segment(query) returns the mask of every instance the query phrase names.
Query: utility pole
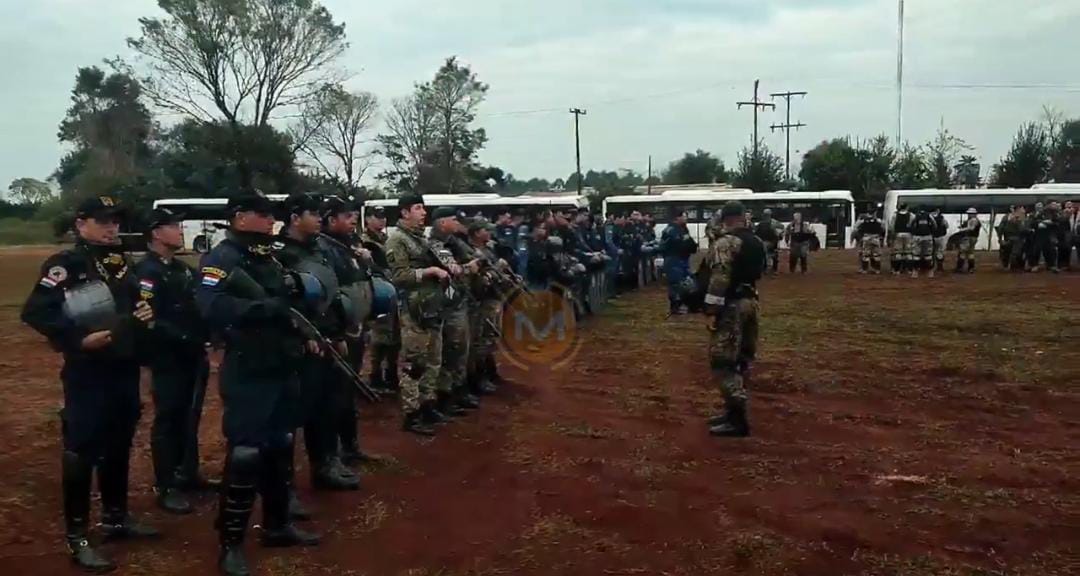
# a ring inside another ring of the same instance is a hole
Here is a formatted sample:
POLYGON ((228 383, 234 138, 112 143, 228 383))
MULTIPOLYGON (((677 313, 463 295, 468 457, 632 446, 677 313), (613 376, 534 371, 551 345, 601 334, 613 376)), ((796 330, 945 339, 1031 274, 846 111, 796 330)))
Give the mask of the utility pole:
POLYGON ((759 109, 769 108, 774 109, 776 104, 761 101, 758 96, 759 80, 755 80, 754 85, 754 95, 752 101, 747 101, 737 102, 737 105, 740 110, 743 106, 752 106, 754 115, 753 138, 753 156, 756 161, 758 154, 758 115, 759 109))
POLYGON ((903 62, 904 40, 904 0, 899 0, 898 5, 898 43, 897 66, 897 114, 896 149, 900 150, 903 144, 902 135, 903 126, 902 122, 903 104, 903 62))
POLYGON ((647 184, 647 194, 651 195, 652 181, 651 183, 652 177, 652 157, 650 154, 648 157, 648 174, 646 182, 647 184))
POLYGON ((568 111, 575 116, 575 137, 576 159, 577 189, 579 197, 582 193, 583 179, 583 175, 581 171, 580 146, 579 129, 579 119, 581 115, 587 115, 586 109, 572 108, 568 111))
POLYGON ((784 124, 774 124, 770 126, 771 132, 780 129, 785 131, 786 139, 786 179, 791 181, 790 162, 790 136, 792 128, 798 129, 807 125, 799 121, 796 125, 791 123, 791 97, 796 96, 805 97, 808 93, 805 91, 789 91, 787 92, 770 94, 772 98, 780 97, 784 98, 786 103, 786 120, 784 124))

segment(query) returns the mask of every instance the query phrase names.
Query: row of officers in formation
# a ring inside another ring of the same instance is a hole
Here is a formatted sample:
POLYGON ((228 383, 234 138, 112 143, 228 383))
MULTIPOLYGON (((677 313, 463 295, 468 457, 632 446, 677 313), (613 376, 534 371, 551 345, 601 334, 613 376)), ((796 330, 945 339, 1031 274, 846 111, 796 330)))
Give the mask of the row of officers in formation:
POLYGON ((62 485, 66 541, 73 562, 92 573, 116 568, 90 541, 91 482, 96 469, 102 504, 100 530, 106 540, 159 537, 158 531, 134 518, 128 511, 128 476, 132 441, 140 416, 140 367, 149 367, 154 408, 150 442, 158 506, 177 515, 192 512, 191 492, 218 489, 219 569, 228 576, 250 574, 242 546, 257 495, 262 498, 262 545, 274 547, 318 544, 320 538, 294 523, 310 517, 294 491, 294 439, 301 428, 314 488, 352 491, 360 485, 352 466, 373 458, 359 449, 356 402, 394 395, 400 399, 403 431, 423 436, 435 436, 438 427, 479 408, 482 396, 495 393, 502 382, 495 359, 503 303, 522 290, 561 289, 583 315, 601 300, 645 281, 644 266, 659 247, 649 223, 638 213, 602 222, 585 210, 500 215, 495 223, 441 206, 429 214, 419 194, 399 198, 395 232, 388 234, 385 208, 368 210, 361 230, 359 206, 347 200, 296 194, 277 205, 253 190, 229 198, 226 237, 193 268, 178 256, 184 245, 181 214, 155 209, 146 225, 147 254, 137 262, 121 247, 119 228, 127 212, 110 197, 89 198, 78 206, 75 220, 76 244, 48 258, 23 308, 22 319, 63 354, 62 485), (199 472, 198 431, 210 370, 208 347, 224 350, 218 373, 227 451, 222 482, 210 482, 199 472), (356 374, 367 355, 369 377, 356 374))
MULTIPOLYGON (((968 208, 958 230, 950 234, 949 225, 940 208, 911 210, 905 205, 900 205, 889 226, 887 239, 885 224, 872 212, 866 213, 856 225, 853 239, 860 246, 861 273, 880 273, 883 247, 890 246, 891 269, 894 274, 910 273, 914 278, 925 272, 929 277, 944 271, 946 249, 952 239, 958 246, 955 273, 973 273, 975 269, 975 251, 982 231, 983 223, 976 207, 968 208)), ((1056 273, 1071 268, 1073 250, 1080 252, 1080 214, 1071 201, 1063 206, 1055 201, 1047 204, 1039 203, 1029 208, 1021 205, 1011 206, 994 230, 998 240, 1000 264, 1004 270, 1036 272, 1043 268, 1056 273)))

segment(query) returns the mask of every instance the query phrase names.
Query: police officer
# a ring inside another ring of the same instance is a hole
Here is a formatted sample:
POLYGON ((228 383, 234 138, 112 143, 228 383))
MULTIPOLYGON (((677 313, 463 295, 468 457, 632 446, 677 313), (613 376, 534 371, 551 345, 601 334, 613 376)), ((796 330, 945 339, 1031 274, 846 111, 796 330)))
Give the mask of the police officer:
POLYGON ((718 379, 725 401, 725 412, 709 420, 710 434, 717 436, 747 436, 750 432, 747 410, 748 399, 742 378, 756 354, 759 309, 755 282, 761 277, 766 253, 764 245, 745 225, 743 205, 735 200, 725 204, 721 212, 722 228, 708 252, 704 263, 708 284, 705 300, 706 326, 710 333, 709 356, 714 376, 718 379))
POLYGON ((778 247, 783 227, 781 224, 772 218, 772 210, 767 208, 763 212, 761 220, 754 229, 754 234, 760 238, 764 243, 767 253, 767 269, 774 275, 778 273, 779 251, 778 247))
MULTIPOLYGON (((356 490, 360 482, 353 472, 343 465, 337 453, 336 425, 340 419, 338 406, 334 403, 339 398, 338 388, 352 383, 344 383, 329 356, 319 349, 318 345, 309 342, 308 349, 300 368, 300 384, 303 400, 304 412, 299 423, 303 425, 305 445, 308 454, 312 483, 316 489, 337 490, 356 490)), ((349 327, 340 306, 339 289, 341 283, 328 256, 318 241, 322 223, 319 198, 309 194, 293 194, 284 201, 282 215, 285 222, 274 244, 275 258, 288 270, 313 274, 328 292, 327 297, 334 300, 320 303, 317 310, 310 310, 309 318, 324 336, 331 340, 340 355, 348 356, 345 338, 349 327)))
POLYGON ((907 204, 900 204, 897 213, 893 215, 893 219, 889 226, 889 233, 892 237, 892 242, 890 254, 891 266, 894 275, 913 269, 912 262, 912 238, 911 227, 913 216, 909 211, 907 204))
POLYGON ((685 313, 681 299, 681 287, 689 275, 689 260, 697 250, 698 246, 689 233, 685 211, 680 211, 676 214, 672 224, 663 229, 660 247, 664 260, 663 264, 668 286, 669 309, 671 314, 680 314, 685 313))
POLYGON ((494 249, 495 253, 499 258, 504 260, 509 263, 513 263, 517 242, 517 227, 513 222, 513 217, 510 211, 506 210, 502 210, 498 215, 494 224, 495 228, 494 235, 496 245, 494 249))
POLYGON ((399 217, 396 230, 387 241, 387 257, 392 281, 398 289, 401 300, 401 328, 402 350, 405 363, 400 395, 403 412, 403 430, 418 435, 433 436, 435 431, 432 425, 443 420, 443 415, 435 409, 436 393, 443 356, 443 310, 446 305, 452 271, 444 268, 424 234, 424 226, 427 213, 420 194, 404 194, 398 201, 399 217))
POLYGON ((247 576, 250 572, 241 547, 258 489, 263 499, 262 545, 272 547, 318 544, 320 537, 298 529, 291 521, 289 509, 294 430, 300 398, 297 373, 305 352, 305 341, 292 324, 290 313, 295 290, 287 284, 286 272, 273 256, 274 205, 264 196, 251 190, 230 198, 227 205, 231 223, 225 239, 203 258, 200 267, 201 280, 195 296, 200 312, 212 331, 224 339, 225 351, 219 375, 219 385, 223 406, 223 431, 227 444, 225 472, 216 525, 220 534, 219 569, 227 576, 247 576))
POLYGON ((495 357, 495 352, 499 333, 502 290, 506 288, 500 283, 500 274, 508 274, 509 266, 506 261, 498 257, 492 247, 492 236, 497 230, 495 226, 483 218, 475 218, 468 225, 469 244, 485 268, 482 272, 473 276, 471 282, 474 295, 477 301, 476 306, 470 310, 470 329, 473 336, 470 347, 469 374, 473 391, 480 394, 492 394, 496 392, 495 383, 498 378, 495 357))
MULTIPOLYGON (((340 320, 344 323, 347 357, 357 372, 361 372, 364 353, 362 334, 364 323, 371 314, 373 299, 371 277, 372 254, 362 246, 357 231, 359 208, 353 201, 331 196, 322 204, 323 233, 318 240, 319 246, 332 266, 337 277, 342 298, 339 302, 340 320)), ((359 448, 357 425, 356 387, 337 374, 330 383, 334 386, 332 406, 339 410, 334 429, 335 443, 342 462, 348 466, 372 459, 359 448)))
POLYGON ((155 411, 150 440, 158 505, 166 511, 179 514, 191 513, 193 507, 183 495, 179 473, 185 461, 198 461, 198 428, 209 370, 209 364, 205 348, 207 334, 194 300, 198 277, 192 267, 176 257, 184 242, 181 226, 181 216, 167 209, 157 209, 152 212, 147 231, 147 256, 133 269, 139 285, 139 300, 150 305, 156 317, 148 342, 152 392, 155 411))
POLYGON ((917 213, 912 223, 912 233, 914 249, 914 261, 911 271, 912 278, 918 278, 921 270, 925 270, 930 278, 934 277, 933 261, 934 257, 934 236, 936 229, 934 220, 925 208, 920 208, 917 213))
POLYGON ((949 225, 942 212, 940 207, 935 207, 930 214, 934 221, 933 244, 933 254, 936 271, 942 273, 944 272, 944 263, 949 225))
POLYGON ((470 309, 477 305, 469 288, 472 276, 479 271, 479 263, 472 251, 457 235, 466 232, 463 222, 464 216, 452 208, 443 206, 436 209, 433 214, 430 243, 445 269, 451 270, 450 294, 443 311, 442 360, 437 384, 438 412, 447 416, 460 416, 465 411, 479 408, 479 400, 467 386, 469 350, 472 339, 470 331, 470 309))
MULTIPOLYGON (((390 393, 399 389, 398 362, 401 344, 400 308, 394 307, 384 316, 374 319, 369 325, 371 349, 371 386, 377 390, 384 390, 390 393)), ((370 252, 372 261, 372 273, 388 280, 391 276, 387 255, 386 213, 383 207, 377 206, 365 213, 364 231, 361 237, 362 245, 370 252)))
POLYGON ((967 265, 966 273, 974 273, 975 267, 975 263, 974 250, 979 237, 982 225, 978 217, 977 209, 973 207, 966 210, 966 218, 963 227, 957 234, 960 234, 959 243, 959 249, 955 273, 961 273, 965 272, 964 265, 967 265))
POLYGON ((1024 270, 1024 238, 1027 234, 1025 210, 1022 205, 1012 206, 1010 212, 997 227, 997 232, 999 236, 999 259, 1004 270, 1024 270))
POLYGON ((874 212, 870 211, 864 217, 857 226, 852 239, 857 242, 860 248, 860 256, 861 264, 860 273, 865 274, 869 272, 880 275, 881 265, 881 249, 885 232, 884 225, 874 212))
POLYGON ((73 563, 90 572, 107 572, 117 567, 89 545, 88 534, 92 472, 97 465, 102 505, 102 529, 106 539, 158 536, 158 532, 131 519, 127 510, 130 447, 140 413, 139 374, 136 345, 154 319, 152 307, 138 300, 138 285, 131 270, 131 262, 120 246, 119 229, 122 213, 112 196, 92 197, 80 203, 75 216, 76 246, 49 257, 42 266, 40 277, 24 305, 21 320, 45 337, 65 357, 60 376, 64 391, 64 406, 61 412, 63 444, 62 467, 62 489, 67 544, 73 563))
POLYGON ((787 227, 784 234, 786 240, 789 245, 789 272, 794 274, 797 264, 804 275, 807 271, 809 250, 811 242, 815 234, 810 224, 804 221, 801 213, 797 212, 793 214, 793 220, 787 227))

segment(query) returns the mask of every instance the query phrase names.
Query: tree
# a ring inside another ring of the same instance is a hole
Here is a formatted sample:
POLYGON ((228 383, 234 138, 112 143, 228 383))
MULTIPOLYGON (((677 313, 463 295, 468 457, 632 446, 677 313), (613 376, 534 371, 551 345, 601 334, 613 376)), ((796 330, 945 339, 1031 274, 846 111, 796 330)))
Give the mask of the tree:
POLYGON ((1022 126, 1015 137, 1010 149, 1002 160, 994 166, 992 181, 996 187, 1028 188, 1036 183, 1045 181, 1050 165, 1047 132, 1041 124, 1030 123, 1022 126))
POLYGON ((150 113, 141 102, 142 90, 138 81, 115 68, 110 74, 97 67, 86 67, 78 70, 71 98, 72 104, 59 126, 58 137, 60 141, 71 145, 75 148, 62 158, 60 165, 54 175, 64 196, 70 197, 111 193, 135 181, 152 159, 153 154, 149 142, 155 128, 150 113))
POLYGON ((467 191, 477 186, 475 176, 480 170, 476 163, 476 156, 488 139, 483 128, 472 128, 477 109, 485 98, 488 86, 479 81, 472 70, 453 57, 447 59, 430 82, 417 85, 409 97, 395 101, 387 119, 387 132, 377 138, 380 152, 391 165, 379 178, 397 189, 413 189, 444 192, 467 191))
POLYGON ((362 153, 363 135, 371 127, 378 107, 376 96, 368 92, 347 93, 341 86, 327 86, 314 100, 304 107, 301 120, 292 132, 295 143, 308 159, 315 163, 323 175, 337 182, 342 191, 350 193, 358 188, 359 181, 369 164, 370 155, 362 153))
POLYGON ((940 189, 949 189, 958 179, 953 169, 961 154, 972 149, 962 138, 952 135, 944 126, 940 126, 935 138, 925 145, 929 174, 929 179, 926 184, 930 187, 940 189))
POLYGON ((486 96, 488 86, 478 80, 476 74, 466 65, 459 63, 455 57, 449 57, 437 73, 433 81, 424 88, 423 93, 433 112, 437 150, 438 182, 431 183, 436 190, 446 190, 448 194, 457 191, 468 191, 470 185, 468 174, 474 164, 476 155, 486 142, 486 133, 483 128, 472 129, 471 124, 475 119, 476 111, 486 96))
POLYGON ((873 202, 879 202, 883 200, 892 180, 893 169, 896 159, 896 151, 891 147, 889 138, 883 134, 871 139, 868 145, 860 148, 856 151, 856 162, 857 178, 853 192, 857 189, 861 197, 873 202))
POLYGON ((32 178, 19 178, 12 181, 9 186, 10 198, 14 199, 18 204, 30 206, 39 206, 54 198, 52 190, 48 184, 39 180, 32 178))
POLYGON ((838 189, 851 190, 855 193, 858 170, 856 152, 847 139, 837 138, 829 141, 824 141, 804 154, 799 174, 804 189, 812 191, 820 191, 838 189))
POLYGON ((326 9, 313 0, 157 0, 166 17, 140 18, 141 37, 128 39, 129 46, 138 53, 146 73, 142 80, 148 93, 157 105, 194 119, 210 122, 223 120, 232 125, 247 124, 266 126, 278 108, 305 104, 325 85, 338 78, 331 66, 347 47, 344 25, 336 23, 326 9))
POLYGON ((976 158, 969 155, 963 155, 954 167, 955 182, 963 188, 970 189, 977 188, 980 183, 980 175, 981 167, 976 158))
POLYGON ((905 145, 903 150, 897 158, 893 167, 892 187, 898 189, 923 189, 932 181, 933 175, 921 150, 917 147, 905 145))
POLYGON ((769 150, 764 143, 760 141, 755 155, 753 147, 746 147, 739 152, 738 166, 732 177, 735 186, 741 188, 748 188, 758 192, 774 191, 782 188, 785 182, 784 173, 784 160, 769 150))
POLYGON ((1056 182, 1080 182, 1080 118, 1068 121, 1064 121, 1058 130, 1050 151, 1050 176, 1056 182))
POLYGON ((672 162, 663 173, 663 183, 672 185, 693 184, 708 184, 716 182, 724 182, 729 178, 722 161, 705 151, 698 149, 694 154, 687 153, 680 159, 672 162))

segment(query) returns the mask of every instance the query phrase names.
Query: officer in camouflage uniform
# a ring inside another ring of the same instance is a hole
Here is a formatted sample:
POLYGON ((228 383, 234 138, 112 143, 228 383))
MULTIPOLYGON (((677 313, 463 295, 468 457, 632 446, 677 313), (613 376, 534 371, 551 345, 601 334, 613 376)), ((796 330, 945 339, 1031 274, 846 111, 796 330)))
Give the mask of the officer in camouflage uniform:
POLYGON ((803 220, 801 213, 795 212, 793 216, 793 221, 785 228, 784 236, 789 245, 789 273, 795 273, 797 263, 803 275, 807 272, 808 259, 810 244, 815 235, 812 226, 803 220))
POLYGON ((889 234, 892 238, 892 242, 890 254, 891 266, 894 275, 898 275, 903 272, 910 271, 913 267, 912 245, 913 241, 911 226, 914 216, 909 212, 907 204, 900 204, 889 225, 889 234))
POLYGON ((41 267, 41 273, 22 310, 21 320, 48 339, 55 350, 63 354, 63 367, 59 375, 63 385, 61 482, 66 541, 72 562, 88 572, 106 572, 115 569, 115 564, 100 555, 88 542, 92 474, 97 469, 102 508, 101 528, 107 540, 158 536, 157 531, 133 521, 128 514, 128 487, 130 450, 140 414, 139 365, 135 347, 155 318, 151 306, 138 301, 138 285, 130 271, 131 259, 122 251, 119 229, 122 211, 111 196, 88 198, 78 205, 75 222, 77 240, 74 247, 50 256, 41 267), (101 322, 74 315, 65 306, 73 297, 68 291, 87 290, 92 282, 103 282, 112 298, 114 315, 101 322))
POLYGON ((782 224, 772 218, 772 210, 767 208, 763 211, 763 216, 761 220, 754 229, 754 233, 764 242, 767 252, 767 268, 770 273, 774 275, 778 273, 779 253, 778 245, 784 228, 782 224))
POLYGON ((444 267, 452 272, 451 281, 452 295, 447 301, 443 317, 443 354, 439 379, 437 385, 438 411, 446 416, 462 416, 465 410, 479 409, 479 400, 468 387, 468 370, 469 350, 472 339, 470 328, 470 312, 477 304, 470 289, 471 277, 479 271, 479 264, 471 248, 458 235, 465 232, 464 216, 452 208, 443 206, 434 210, 430 240, 431 244, 444 267))
POLYGON ((725 412, 709 420, 710 434, 717 436, 747 436, 750 432, 747 411, 748 396, 742 379, 756 353, 759 308, 755 286, 763 271, 766 252, 764 245, 745 225, 743 205, 735 200, 725 204, 721 212, 723 227, 707 254, 703 271, 708 279, 708 286, 705 298, 705 310, 710 338, 709 350, 710 362, 714 377, 718 378, 725 401, 725 412))
POLYGON ((930 278, 934 277, 934 236, 936 229, 934 219, 924 208, 920 208, 912 223, 912 232, 914 252, 913 264, 910 275, 914 278, 918 278, 921 270, 925 270, 930 278))
POLYGON ((1026 227, 1026 219, 1023 206, 1013 206, 1009 214, 998 224, 997 231, 999 238, 999 259, 1004 270, 1024 270, 1024 238, 1027 232, 1026 227))
POLYGON ((477 304, 471 311, 470 326, 473 336, 472 344, 470 348, 470 363, 469 372, 473 390, 481 394, 492 394, 496 391, 495 384, 497 377, 495 353, 499 331, 502 302, 499 282, 496 267, 505 275, 509 267, 505 260, 499 259, 492 248, 492 236, 496 231, 496 226, 481 218, 476 218, 468 224, 469 243, 476 256, 481 261, 483 268, 480 273, 472 276, 472 288, 477 304))
MULTIPOLYGON (((302 417, 298 423, 303 426, 305 445, 309 461, 312 484, 316 489, 335 490, 354 490, 359 488, 359 480, 352 471, 345 467, 338 456, 336 426, 339 420, 338 389, 345 384, 329 356, 310 343, 300 367, 300 383, 304 407, 302 417)), ((308 317, 324 336, 330 340, 342 357, 348 354, 346 340, 347 324, 338 299, 340 285, 330 259, 319 242, 322 221, 320 200, 309 194, 294 194, 285 200, 283 207, 285 224, 274 243, 275 257, 285 268, 291 271, 311 273, 318 278, 334 300, 333 305, 314 311, 308 317)))
MULTIPOLYGON (((398 362, 401 344, 400 310, 395 308, 388 314, 369 323, 371 351, 371 385, 377 390, 383 390, 396 393, 399 387, 398 362)), ((386 213, 383 207, 379 206, 371 209, 365 216, 365 228, 361 238, 362 244, 372 255, 372 273, 390 281, 391 277, 387 255, 386 213)))
POLYGON ((860 273, 865 274, 869 272, 880 275, 881 267, 881 251, 885 232, 884 225, 875 213, 871 211, 859 222, 853 235, 853 240, 857 242, 860 248, 861 269, 860 273))
POLYGON ((435 431, 432 425, 444 421, 444 416, 435 407, 437 397, 436 393, 443 357, 443 317, 450 290, 451 269, 445 269, 424 234, 424 225, 427 214, 420 194, 407 194, 400 197, 398 203, 400 214, 396 231, 390 235, 386 243, 388 263, 393 284, 397 287, 401 300, 401 341, 405 365, 400 385, 400 397, 404 414, 403 431, 425 436, 433 436, 435 431))
POLYGON ((139 282, 139 298, 154 309, 156 319, 147 343, 151 351, 149 365, 152 377, 151 389, 155 411, 151 435, 151 449, 158 506, 171 513, 186 514, 193 510, 191 504, 181 492, 181 470, 186 462, 192 462, 197 471, 198 453, 198 430, 209 370, 209 365, 205 345, 208 335, 195 304, 195 291, 198 281, 196 272, 175 254, 184 246, 181 216, 167 209, 157 209, 152 212, 147 231, 148 249, 145 258, 135 266, 135 275, 139 282))
POLYGON ((978 211, 973 207, 966 210, 966 217, 963 228, 957 234, 962 234, 959 240, 959 252, 955 271, 958 273, 965 273, 964 265, 967 265, 966 273, 974 273, 975 269, 975 259, 974 250, 980 234, 982 224, 978 217, 978 211))
POLYGON ((949 226, 948 222, 942 213, 941 208, 935 207, 930 215, 934 221, 934 230, 933 235, 935 268, 937 272, 944 273, 944 263, 949 226))

